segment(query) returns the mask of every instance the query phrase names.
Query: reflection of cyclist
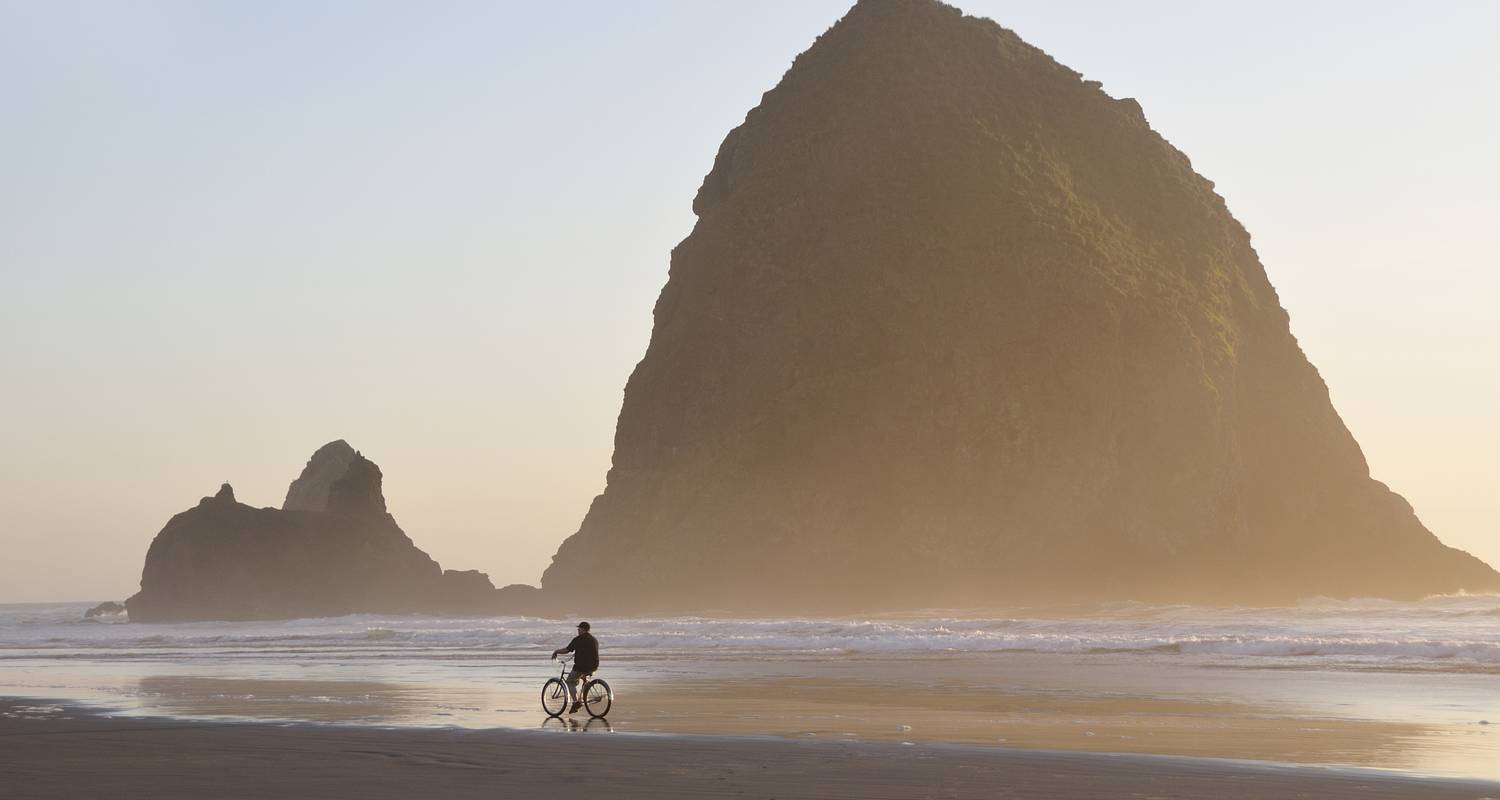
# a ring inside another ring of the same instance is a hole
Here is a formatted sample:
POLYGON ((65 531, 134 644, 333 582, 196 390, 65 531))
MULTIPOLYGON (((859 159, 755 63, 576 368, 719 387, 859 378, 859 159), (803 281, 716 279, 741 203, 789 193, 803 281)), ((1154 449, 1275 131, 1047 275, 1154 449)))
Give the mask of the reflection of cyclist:
POLYGON ((565 653, 575 653, 575 660, 566 680, 573 701, 569 713, 576 713, 582 707, 578 690, 578 681, 599 669, 599 652, 597 640, 589 633, 590 627, 589 622, 583 621, 577 625, 578 635, 564 648, 554 650, 551 654, 553 658, 565 653))

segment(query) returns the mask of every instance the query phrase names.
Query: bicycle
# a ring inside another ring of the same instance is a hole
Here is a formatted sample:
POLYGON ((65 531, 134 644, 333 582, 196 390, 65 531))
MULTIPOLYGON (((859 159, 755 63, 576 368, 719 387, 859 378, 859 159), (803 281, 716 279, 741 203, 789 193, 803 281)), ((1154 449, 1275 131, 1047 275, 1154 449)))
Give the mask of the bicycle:
MULTIPOLYGON (((561 717, 567 709, 572 698, 572 694, 565 680, 569 670, 570 659, 563 658, 561 662, 561 671, 559 677, 548 679, 544 684, 541 697, 543 709, 549 717, 561 717)), ((607 682, 601 679, 595 679, 590 676, 583 677, 581 690, 583 704, 591 718, 602 719, 607 715, 612 705, 612 691, 607 682)))

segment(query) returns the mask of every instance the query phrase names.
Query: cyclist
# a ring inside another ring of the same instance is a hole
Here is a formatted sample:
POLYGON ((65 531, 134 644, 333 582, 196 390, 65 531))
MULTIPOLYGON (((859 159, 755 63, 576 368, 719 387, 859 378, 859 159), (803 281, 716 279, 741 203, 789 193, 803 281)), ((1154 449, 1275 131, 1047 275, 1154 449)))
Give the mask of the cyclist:
POLYGON ((575 659, 566 681, 572 701, 569 713, 577 713, 581 707, 581 697, 578 692, 578 684, 580 680, 596 671, 599 665, 599 655, 598 642, 590 633, 590 624, 586 621, 580 621, 577 626, 578 633, 565 648, 554 650, 551 655, 554 660, 558 655, 566 653, 575 653, 575 659))

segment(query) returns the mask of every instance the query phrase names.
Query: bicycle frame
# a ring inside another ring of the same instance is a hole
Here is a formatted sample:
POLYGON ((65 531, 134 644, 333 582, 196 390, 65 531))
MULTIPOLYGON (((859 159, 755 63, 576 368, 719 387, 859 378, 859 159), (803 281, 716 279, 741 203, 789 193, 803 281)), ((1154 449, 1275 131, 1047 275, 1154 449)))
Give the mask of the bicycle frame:
MULTIPOLYGON (((569 684, 567 677, 570 670, 570 666, 574 661, 570 658, 562 658, 559 678, 567 689, 569 702, 574 702, 579 700, 577 695, 573 686, 569 684)), ((588 673, 579 677, 579 689, 585 686, 592 677, 594 673, 588 673)))

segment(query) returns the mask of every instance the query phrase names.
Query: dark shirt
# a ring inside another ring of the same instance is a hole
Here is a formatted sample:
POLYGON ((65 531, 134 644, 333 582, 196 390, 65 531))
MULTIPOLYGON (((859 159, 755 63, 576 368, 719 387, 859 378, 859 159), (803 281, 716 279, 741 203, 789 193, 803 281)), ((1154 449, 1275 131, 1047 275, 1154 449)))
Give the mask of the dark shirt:
POLYGON ((575 659, 574 668, 581 673, 589 673, 598 669, 599 663, 598 641, 590 633, 584 632, 575 637, 563 651, 567 653, 575 653, 575 659))

